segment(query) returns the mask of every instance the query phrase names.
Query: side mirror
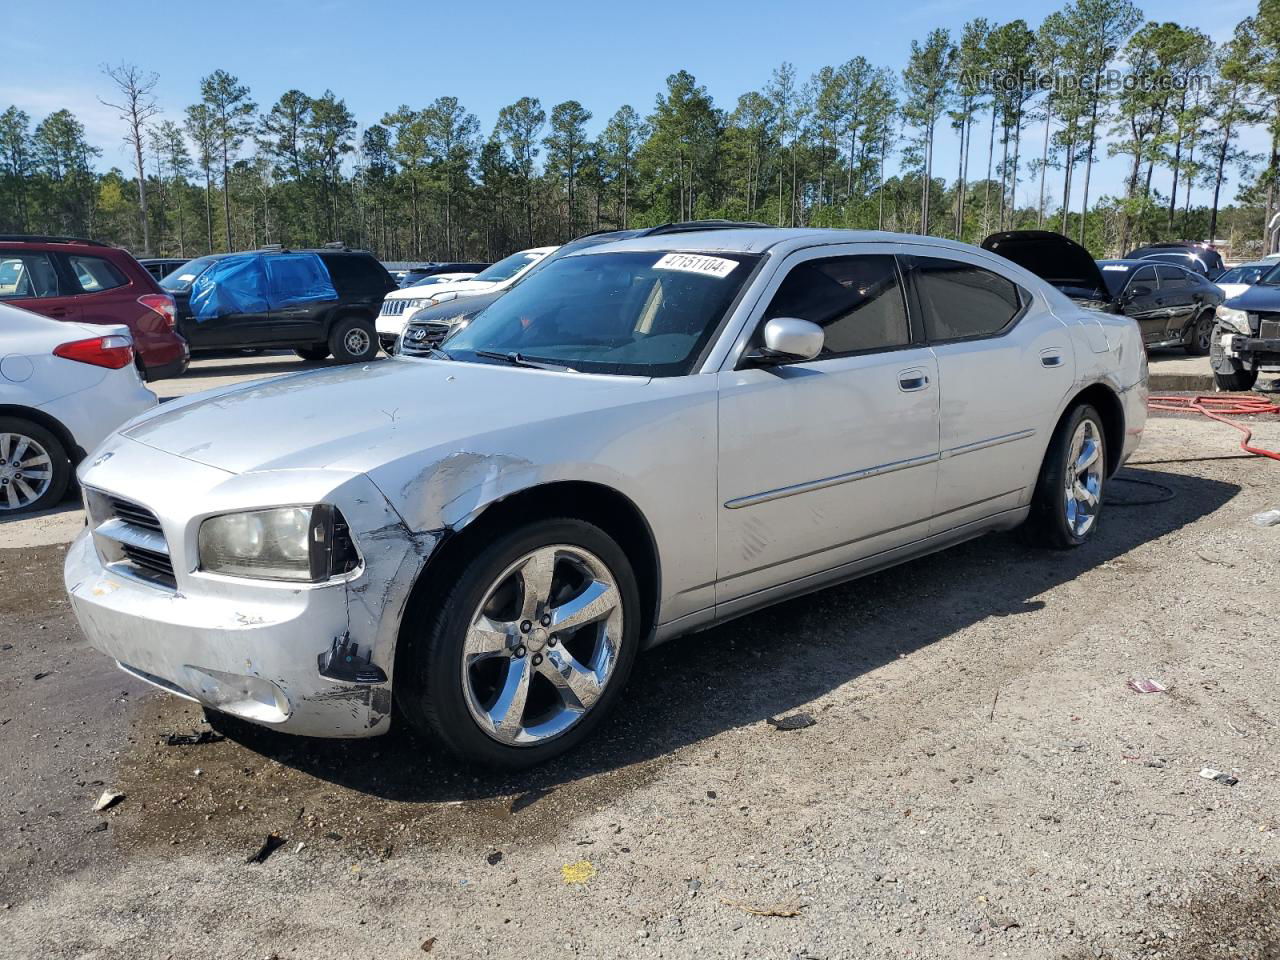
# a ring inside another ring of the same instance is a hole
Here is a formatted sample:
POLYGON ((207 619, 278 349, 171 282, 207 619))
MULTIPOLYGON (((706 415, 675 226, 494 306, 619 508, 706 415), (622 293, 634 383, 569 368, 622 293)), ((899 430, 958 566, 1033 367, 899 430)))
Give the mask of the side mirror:
POLYGON ((1152 287, 1145 285, 1138 285, 1128 288, 1124 296, 1125 301, 1130 301, 1136 298, 1146 296, 1152 293, 1152 287))
POLYGON ((751 352, 745 359, 755 365, 769 365, 782 362, 812 360, 820 354, 824 346, 825 336, 823 329, 813 322, 793 317, 776 317, 766 322, 763 333, 763 346, 751 352))

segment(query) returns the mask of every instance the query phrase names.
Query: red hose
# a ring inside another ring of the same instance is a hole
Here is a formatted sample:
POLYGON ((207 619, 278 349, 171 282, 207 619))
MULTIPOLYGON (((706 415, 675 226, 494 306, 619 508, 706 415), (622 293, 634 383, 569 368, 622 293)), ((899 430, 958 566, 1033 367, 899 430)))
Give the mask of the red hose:
POLYGON ((1248 453, 1280 461, 1280 452, 1250 445, 1252 430, 1246 425, 1227 419, 1225 415, 1259 415, 1280 413, 1280 406, 1254 394, 1235 396, 1207 396, 1203 395, 1192 397, 1168 396, 1151 396, 1148 405, 1151 410, 1171 412, 1190 412, 1197 411, 1209 418, 1227 425, 1245 435, 1239 446, 1248 453))

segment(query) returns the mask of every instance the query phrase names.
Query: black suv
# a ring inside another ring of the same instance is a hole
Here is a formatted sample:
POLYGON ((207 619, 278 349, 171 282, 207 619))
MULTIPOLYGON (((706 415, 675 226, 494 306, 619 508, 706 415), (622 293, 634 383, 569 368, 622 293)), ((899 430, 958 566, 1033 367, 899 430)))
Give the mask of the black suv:
POLYGON ((293 251, 279 247, 197 258, 164 278, 161 285, 176 300, 178 328, 194 351, 241 349, 292 348, 303 359, 320 361, 331 354, 342 363, 371 360, 379 349, 373 322, 384 296, 398 286, 374 255, 335 244, 316 250, 293 251))
POLYGON ((1155 259, 1184 266, 1212 279, 1224 270, 1224 264, 1220 253, 1208 244, 1179 241, 1153 243, 1130 250, 1123 259, 1155 259))
POLYGON ((598 231, 567 242, 533 266, 516 283, 497 291, 464 297, 421 308, 409 318, 404 331, 391 352, 411 356, 429 355, 449 336, 465 327, 480 312, 528 277, 565 255, 596 245, 637 237, 723 229, 754 228, 768 226, 759 222, 709 219, 664 224, 655 227, 619 230, 598 231))

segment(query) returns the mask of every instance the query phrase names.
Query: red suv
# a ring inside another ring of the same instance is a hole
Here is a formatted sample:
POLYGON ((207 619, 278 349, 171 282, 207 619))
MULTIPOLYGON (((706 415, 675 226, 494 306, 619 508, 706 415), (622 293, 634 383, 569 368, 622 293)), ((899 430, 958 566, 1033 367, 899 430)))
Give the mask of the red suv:
POLYGON ((141 373, 149 380, 180 376, 190 362, 187 342, 175 330, 175 299, 160 288, 152 276, 128 252, 96 241, 62 237, 0 235, 0 300, 52 318, 85 323, 124 324, 131 330, 141 373))

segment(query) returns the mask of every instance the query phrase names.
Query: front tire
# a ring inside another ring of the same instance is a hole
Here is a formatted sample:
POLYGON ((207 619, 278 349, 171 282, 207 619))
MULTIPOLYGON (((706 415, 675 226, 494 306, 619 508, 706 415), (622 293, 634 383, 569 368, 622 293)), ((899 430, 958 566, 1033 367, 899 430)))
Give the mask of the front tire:
POLYGON ((375 329, 370 322, 359 316, 340 317, 333 325, 328 341, 328 349, 339 363, 352 363, 368 361, 376 357, 378 350, 378 343, 375 329))
POLYGON ((1092 405, 1082 404, 1067 412, 1056 428, 1045 457, 1035 491, 1026 532, 1034 544, 1057 549, 1067 549, 1080 546, 1094 534, 1102 504, 1102 489, 1106 471, 1106 439, 1101 417, 1092 405))
POLYGON ((1254 387, 1258 376, 1256 367, 1250 368, 1234 357, 1227 356, 1221 342, 1222 336, 1236 332, 1219 323, 1215 325, 1209 347, 1210 364, 1213 371, 1215 384, 1218 390, 1230 392, 1248 391, 1254 387))
POLYGON ((423 592, 409 608, 399 636, 406 652, 396 672, 395 697, 403 715, 419 733, 438 741, 463 761, 506 770, 527 768, 572 749, 592 734, 614 708, 628 678, 640 641, 640 597, 634 573, 623 549, 599 527, 574 518, 551 518, 528 524, 489 540, 463 561, 457 580, 442 595, 423 592))
POLYGON ((39 424, 20 418, 2 417, 0 421, 0 517, 38 511, 55 506, 65 494, 72 475, 72 467, 64 445, 54 434, 39 424))

